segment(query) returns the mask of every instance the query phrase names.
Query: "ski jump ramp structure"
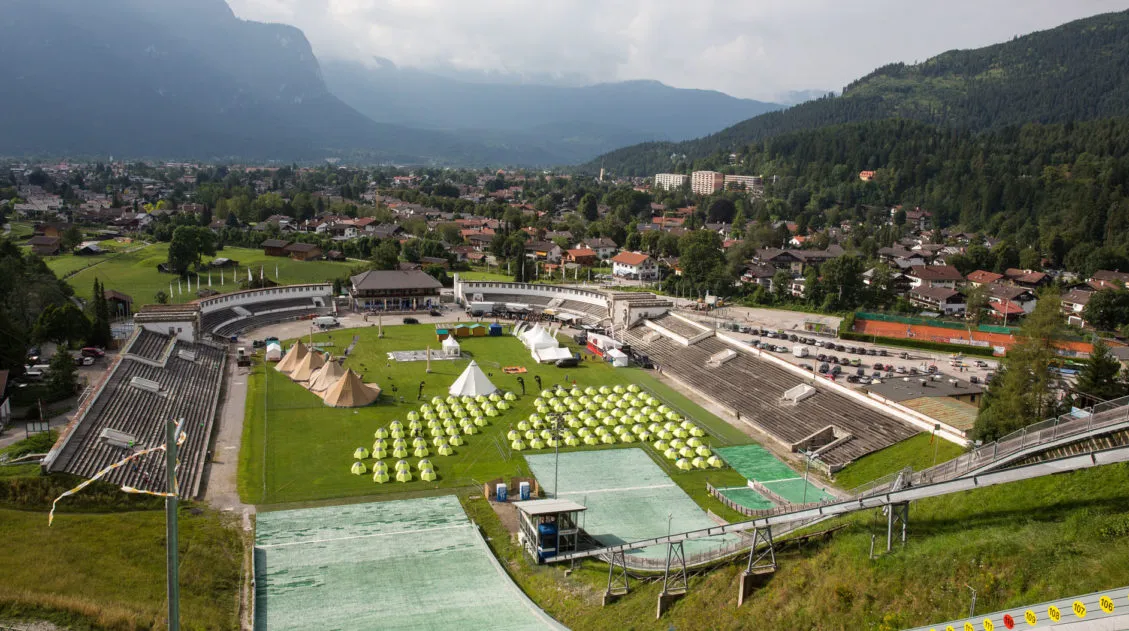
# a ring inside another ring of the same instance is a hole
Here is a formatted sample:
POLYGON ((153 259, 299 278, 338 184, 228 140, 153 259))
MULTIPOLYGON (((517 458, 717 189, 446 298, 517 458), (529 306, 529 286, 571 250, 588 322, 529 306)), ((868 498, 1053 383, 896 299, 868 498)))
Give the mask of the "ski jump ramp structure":
MULTIPOLYGON (((762 576, 776 571, 774 538, 834 517, 872 508, 883 508, 887 518, 887 551, 891 549, 896 536, 905 542, 909 518, 909 506, 912 501, 1121 462, 1129 462, 1129 441, 1119 441, 1113 446, 1097 444, 1100 437, 1129 432, 1129 396, 1101 404, 1082 417, 1064 416, 1034 424, 946 463, 915 473, 907 469, 855 490, 851 497, 812 504, 783 506, 765 510, 750 520, 560 555, 545 560, 551 564, 595 557, 609 563, 609 578, 605 601, 628 592, 628 569, 647 569, 632 561, 632 551, 654 546, 667 546, 664 584, 686 585, 686 568, 711 562, 735 553, 720 548, 716 554, 685 556, 684 541, 738 534, 752 537, 746 570, 741 577, 738 604, 742 603, 762 576), (1048 453, 1057 455, 1043 461, 1039 456, 1048 453)), ((683 591, 659 594, 659 615, 671 598, 681 595, 683 591)))

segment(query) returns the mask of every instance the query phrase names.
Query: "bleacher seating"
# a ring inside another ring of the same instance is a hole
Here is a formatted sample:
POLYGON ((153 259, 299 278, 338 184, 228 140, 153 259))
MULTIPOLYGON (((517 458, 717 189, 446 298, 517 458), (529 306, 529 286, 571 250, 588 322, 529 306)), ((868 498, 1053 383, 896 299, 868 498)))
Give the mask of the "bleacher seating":
MULTIPOLYGON (((47 464, 48 471, 62 471, 88 478, 128 454, 126 450, 103 442, 100 438, 106 428, 134 436, 136 450, 165 443, 165 422, 183 418, 187 441, 180 446, 178 480, 182 497, 197 495, 218 400, 225 355, 221 349, 204 343, 195 344, 175 340, 175 349, 162 368, 139 361, 125 354, 92 403, 64 433, 64 438, 47 464), (137 378, 160 384, 160 391, 156 393, 130 385, 137 378)), ((103 479, 113 484, 131 486, 148 490, 165 491, 164 453, 157 452, 111 472, 103 479)), ((144 343, 147 349, 158 347, 158 337, 167 345, 171 338, 148 331, 144 343)))
POLYGON ((668 313, 650 320, 651 322, 680 336, 691 339, 708 331, 707 329, 690 324, 668 313))
POLYGON ((237 320, 224 325, 213 332, 215 335, 226 338, 253 329, 272 324, 291 321, 313 315, 320 315, 331 312, 328 308, 311 307, 306 309, 290 310, 263 314, 237 320))
POLYGON ((202 315, 201 320, 201 326, 204 331, 214 331, 216 327, 231 320, 241 317, 237 312, 230 308, 223 308, 212 312, 202 315))
POLYGON ((817 388, 817 393, 796 406, 783 406, 778 403, 785 392, 797 385, 801 378, 787 370, 743 352, 717 370, 704 368, 710 357, 731 347, 716 337, 710 337, 688 347, 665 337, 648 341, 650 329, 638 327, 627 332, 626 339, 635 350, 645 353, 667 373, 673 376, 717 402, 739 413, 742 419, 754 424, 785 445, 794 444, 833 423, 853 437, 825 451, 819 458, 835 467, 914 435, 917 431, 904 423, 828 389, 817 388))
POLYGON ((307 297, 303 298, 295 298, 251 303, 243 306, 254 315, 258 315, 265 312, 285 309, 310 308, 316 308, 318 305, 310 298, 307 297))
POLYGON ((123 354, 133 355, 150 361, 161 362, 170 342, 169 336, 159 334, 144 328, 138 328, 127 348, 123 349, 123 354))

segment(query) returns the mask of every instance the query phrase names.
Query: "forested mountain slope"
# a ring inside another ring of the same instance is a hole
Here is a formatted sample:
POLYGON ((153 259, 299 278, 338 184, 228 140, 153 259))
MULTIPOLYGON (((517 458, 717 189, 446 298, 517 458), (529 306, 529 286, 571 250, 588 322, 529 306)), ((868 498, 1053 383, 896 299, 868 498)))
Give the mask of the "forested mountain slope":
POLYGON ((1053 123, 1129 115, 1129 11, 1095 16, 984 48, 950 51, 915 65, 889 64, 846 86, 841 96, 827 97, 749 119, 710 136, 680 143, 647 143, 613 151, 586 165, 597 170, 601 164, 616 174, 640 176, 689 166, 693 161, 720 151, 728 151, 780 134, 838 124, 890 118, 905 118, 959 129, 984 130, 1032 122, 1053 123))

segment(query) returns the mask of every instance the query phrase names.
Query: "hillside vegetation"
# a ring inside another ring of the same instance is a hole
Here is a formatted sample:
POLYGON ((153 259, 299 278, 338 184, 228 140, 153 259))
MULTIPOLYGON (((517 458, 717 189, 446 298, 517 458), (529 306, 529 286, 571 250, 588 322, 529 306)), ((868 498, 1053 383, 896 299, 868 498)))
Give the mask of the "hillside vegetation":
POLYGON ((615 174, 644 176, 678 167, 721 151, 728 152, 760 140, 786 133, 839 124, 891 118, 905 118, 943 126, 973 130, 993 129, 1032 122, 1052 123, 1120 116, 1129 110, 1129 11, 1095 16, 984 48, 950 51, 914 65, 899 63, 884 66, 846 86, 841 96, 821 98, 783 111, 762 114, 704 138, 678 143, 646 143, 613 151, 585 165, 592 171, 604 166, 615 174))

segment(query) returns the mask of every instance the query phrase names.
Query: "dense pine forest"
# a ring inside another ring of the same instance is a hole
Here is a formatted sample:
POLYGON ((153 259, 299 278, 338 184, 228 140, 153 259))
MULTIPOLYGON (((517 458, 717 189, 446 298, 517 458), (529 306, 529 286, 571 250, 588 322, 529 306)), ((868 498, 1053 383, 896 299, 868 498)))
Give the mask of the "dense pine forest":
POLYGON ((917 64, 889 64, 846 86, 841 96, 829 96, 782 111, 763 114, 706 137, 680 143, 644 143, 612 152, 586 165, 592 172, 603 166, 616 175, 648 176, 657 172, 686 170, 696 161, 718 152, 729 152, 746 145, 781 134, 839 124, 896 118, 904 118, 957 129, 979 131, 1029 123, 1057 123, 1095 119, 1129 114, 1129 11, 1096 16, 980 49, 951 51, 917 64))

